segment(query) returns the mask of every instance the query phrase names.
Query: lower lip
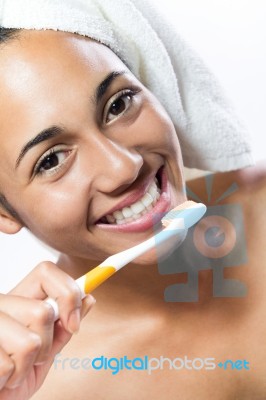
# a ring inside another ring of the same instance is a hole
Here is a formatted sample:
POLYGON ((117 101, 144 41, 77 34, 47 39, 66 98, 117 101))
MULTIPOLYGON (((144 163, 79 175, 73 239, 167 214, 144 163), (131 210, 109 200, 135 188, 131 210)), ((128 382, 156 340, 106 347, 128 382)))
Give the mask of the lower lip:
POLYGON ((160 221, 163 215, 170 210, 171 205, 170 186, 164 168, 161 174, 161 193, 159 198, 155 206, 148 212, 137 220, 132 222, 126 223, 120 225, 112 224, 96 224, 95 226, 106 231, 129 233, 136 232, 143 232, 152 228, 155 228, 156 224, 160 221))

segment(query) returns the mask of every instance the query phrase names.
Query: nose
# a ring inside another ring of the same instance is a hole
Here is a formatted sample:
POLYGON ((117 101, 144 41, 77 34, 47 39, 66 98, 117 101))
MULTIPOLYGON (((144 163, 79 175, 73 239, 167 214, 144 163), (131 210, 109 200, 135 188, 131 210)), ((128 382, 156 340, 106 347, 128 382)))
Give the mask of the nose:
POLYGON ((93 185, 95 190, 114 195, 118 195, 121 193, 136 180, 143 165, 143 157, 133 148, 129 149, 124 145, 113 141, 105 137, 102 137, 94 140, 93 147, 89 150, 92 157, 90 157, 90 170, 92 166, 91 163, 93 163, 93 177, 90 173, 90 178, 93 179, 93 185))

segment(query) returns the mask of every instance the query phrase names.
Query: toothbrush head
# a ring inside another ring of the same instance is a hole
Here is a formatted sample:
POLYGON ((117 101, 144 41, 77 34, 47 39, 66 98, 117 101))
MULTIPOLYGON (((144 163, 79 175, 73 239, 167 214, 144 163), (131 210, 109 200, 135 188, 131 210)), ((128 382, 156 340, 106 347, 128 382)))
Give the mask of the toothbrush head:
POLYGON ((197 203, 193 201, 188 200, 168 212, 162 219, 162 224, 164 228, 169 228, 171 223, 175 226, 174 221, 180 218, 184 218, 184 222, 188 224, 187 228, 191 226, 199 220, 204 215, 206 211, 206 207, 205 205, 201 203, 197 203))

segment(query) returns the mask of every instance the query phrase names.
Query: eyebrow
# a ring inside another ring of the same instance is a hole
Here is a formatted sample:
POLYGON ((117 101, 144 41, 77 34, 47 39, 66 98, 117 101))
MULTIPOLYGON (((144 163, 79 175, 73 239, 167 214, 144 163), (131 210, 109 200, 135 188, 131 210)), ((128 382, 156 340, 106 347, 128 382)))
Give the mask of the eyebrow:
MULTIPOLYGON (((15 168, 17 169, 19 165, 26 153, 37 145, 47 140, 49 140, 65 132, 65 129, 59 126, 52 126, 48 128, 43 130, 39 133, 32 139, 24 145, 16 161, 15 168)), ((112 83, 116 78, 123 75, 128 72, 123 70, 121 71, 113 71, 106 76, 105 78, 98 86, 93 97, 94 102, 98 105, 101 100, 112 83)))
POLYGON ((116 78, 121 76, 127 73, 127 72, 123 70, 121 71, 113 71, 107 75, 105 79, 100 83, 96 90, 96 95, 95 93, 94 99, 96 99, 96 104, 98 104, 101 100, 109 87, 116 78))
POLYGON ((23 157, 25 156, 28 151, 37 145, 42 142, 53 138, 64 132, 64 128, 57 126, 52 126, 46 129, 45 129, 39 133, 32 139, 24 145, 16 161, 16 165, 15 168, 17 169, 23 157))

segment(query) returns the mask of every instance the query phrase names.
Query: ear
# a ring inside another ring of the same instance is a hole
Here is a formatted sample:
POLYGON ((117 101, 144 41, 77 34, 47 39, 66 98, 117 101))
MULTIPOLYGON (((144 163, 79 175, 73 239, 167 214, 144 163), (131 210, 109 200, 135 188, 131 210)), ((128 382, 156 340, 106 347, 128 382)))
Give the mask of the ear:
POLYGON ((12 216, 5 210, 0 206, 0 232, 2 232, 8 234, 14 234, 18 232, 22 229, 23 226, 22 223, 12 216))

